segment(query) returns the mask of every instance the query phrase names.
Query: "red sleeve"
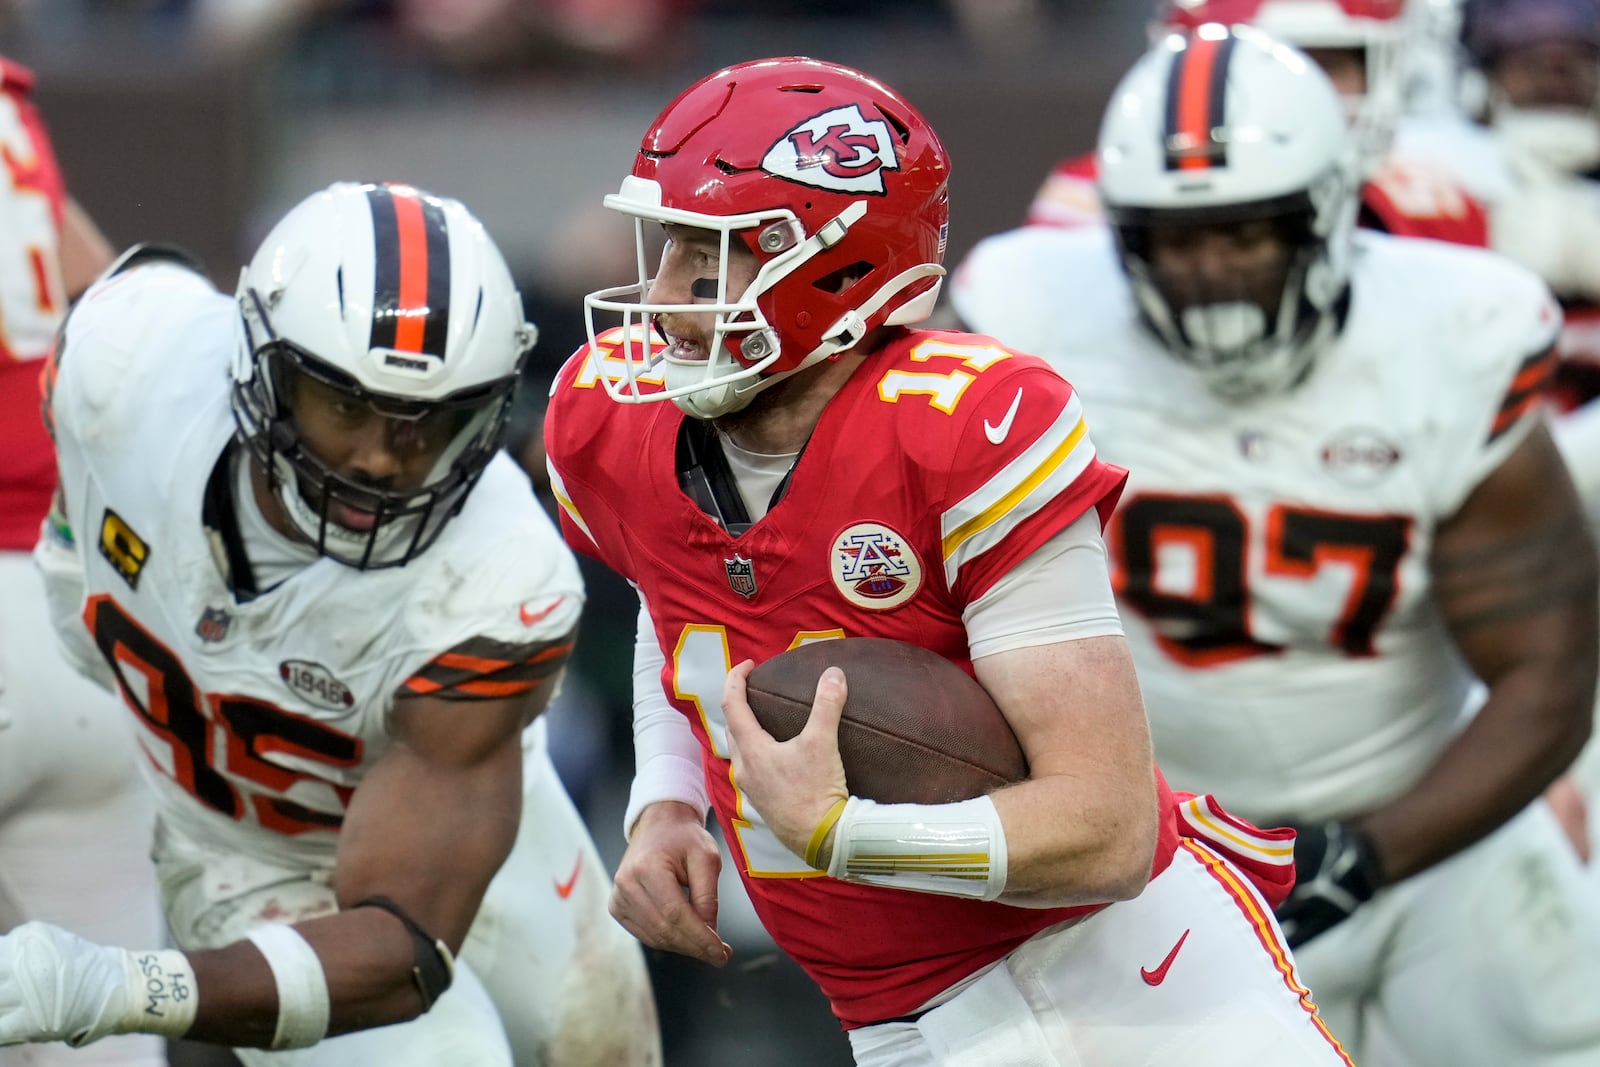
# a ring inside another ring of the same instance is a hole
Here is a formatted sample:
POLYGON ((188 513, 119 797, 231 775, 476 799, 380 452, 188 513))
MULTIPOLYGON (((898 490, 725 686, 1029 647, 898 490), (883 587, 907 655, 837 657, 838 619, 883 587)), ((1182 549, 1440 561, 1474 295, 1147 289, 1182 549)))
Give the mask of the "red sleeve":
POLYGON ((560 530, 570 549, 601 561, 624 576, 632 575, 629 560, 615 558, 607 549, 625 551, 626 537, 610 537, 611 545, 604 544, 612 519, 603 489, 596 488, 592 481, 614 463, 608 450, 616 440, 627 436, 623 431, 605 432, 639 411, 615 403, 594 377, 586 345, 571 356, 558 375, 546 409, 543 432, 550 488, 558 506, 560 530))
POLYGON ((1127 473, 1097 456, 1082 406, 1069 384, 1041 361, 1024 355, 1007 359, 1005 373, 982 376, 984 391, 962 401, 966 412, 946 457, 948 475, 934 498, 942 501, 939 530, 946 583, 962 604, 974 601, 1027 555, 1092 508, 1099 510, 1103 526, 1120 493, 1127 473))
POLYGON ((1361 193, 1361 221, 1364 226, 1399 236, 1426 238, 1477 247, 1487 247, 1489 238, 1487 210, 1482 203, 1447 176, 1400 161, 1389 161, 1384 164, 1363 187, 1361 193))

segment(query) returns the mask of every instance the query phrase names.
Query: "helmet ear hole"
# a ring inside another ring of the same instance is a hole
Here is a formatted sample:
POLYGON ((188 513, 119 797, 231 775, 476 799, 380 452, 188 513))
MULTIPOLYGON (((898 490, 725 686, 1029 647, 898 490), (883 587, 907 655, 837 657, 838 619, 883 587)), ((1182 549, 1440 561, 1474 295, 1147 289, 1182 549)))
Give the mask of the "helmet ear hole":
POLYGON ((851 288, 875 270, 875 265, 865 260, 859 260, 816 279, 813 284, 814 288, 825 293, 842 296, 848 293, 851 288))

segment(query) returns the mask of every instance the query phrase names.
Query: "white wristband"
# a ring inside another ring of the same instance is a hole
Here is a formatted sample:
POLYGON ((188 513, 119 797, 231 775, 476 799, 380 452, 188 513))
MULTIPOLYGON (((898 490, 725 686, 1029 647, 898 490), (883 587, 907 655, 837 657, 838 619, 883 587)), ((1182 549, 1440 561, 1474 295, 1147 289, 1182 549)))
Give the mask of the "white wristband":
POLYGON ((278 1016, 271 1048, 275 1050, 310 1047, 326 1036, 330 1015, 330 999, 324 969, 314 949, 297 930, 288 925, 275 923, 256 928, 247 937, 264 956, 273 974, 278 996, 278 1016))
POLYGON ((837 879, 922 892, 994 901, 1003 893, 1006 881, 1007 853, 1003 824, 991 798, 985 796, 955 803, 935 805, 883 804, 852 796, 839 816, 828 873, 837 879))
POLYGON ((179 1038, 188 1032, 196 1016, 198 998, 193 969, 185 954, 176 950, 124 951, 127 982, 122 1017, 112 1023, 110 1030, 103 1029, 75 1044, 87 1043, 108 1032, 122 1033, 139 1032, 179 1038))

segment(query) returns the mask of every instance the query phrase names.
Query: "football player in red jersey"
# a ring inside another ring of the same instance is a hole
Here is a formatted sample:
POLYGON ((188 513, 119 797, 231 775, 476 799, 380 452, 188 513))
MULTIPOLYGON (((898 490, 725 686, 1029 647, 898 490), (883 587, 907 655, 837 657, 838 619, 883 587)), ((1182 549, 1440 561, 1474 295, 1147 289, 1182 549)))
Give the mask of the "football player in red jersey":
POLYGON ((177 253, 145 246, 128 252, 90 287, 68 317, 49 363, 48 406, 60 473, 61 512, 77 524, 73 550, 48 575, 58 635, 120 690, 158 812, 151 852, 176 949, 94 943, 51 923, 27 922, 0 936, 0 1044, 92 1046, 108 1034, 143 1032, 231 1046, 250 1067, 513 1067, 657 1067, 661 1046, 641 948, 606 914, 607 874, 549 759, 541 714, 562 673, 584 596, 576 562, 499 439, 533 335, 507 265, 480 223, 461 203, 403 185, 343 182, 307 197, 271 229, 232 294, 220 292, 177 253))
MULTIPOLYGON (((1360 225, 1386 232, 1480 246, 1489 242, 1486 208, 1446 169, 1393 150, 1394 134, 1402 113, 1418 19, 1403 0, 1163 0, 1152 32, 1187 32, 1207 23, 1254 25, 1304 50, 1329 73, 1342 97, 1363 159, 1360 225)), ((1092 152, 1060 162, 1039 189, 1027 212, 1027 224, 1072 226, 1103 223, 1092 152)))
POLYGON ((640 241, 636 282, 589 295, 591 340, 559 374, 546 419, 546 448, 568 542, 619 570, 641 593, 636 669, 636 770, 611 912, 647 944, 723 965, 731 952, 716 933, 718 850, 704 823, 713 806, 757 912, 773 937, 817 981, 849 1035, 857 1063, 1335 1064, 1349 1061, 1319 1019, 1267 907, 1288 889, 1291 841, 1230 818, 1205 797, 1172 795, 1153 766, 1141 699, 1113 602, 1100 532, 1126 473, 1098 460, 1073 388, 1044 364, 984 337, 912 328, 929 314, 943 276, 949 157, 916 108, 873 77, 830 63, 792 57, 742 63, 703 78, 672 101, 646 132, 632 172, 605 204, 636 219, 640 241), (919 643, 971 671, 998 703, 1029 757, 1031 778, 990 795, 947 805, 885 805, 846 793, 836 729, 848 678, 829 668, 805 733, 781 744, 758 727, 742 694, 750 667, 801 642, 868 635, 919 643), (668 243, 653 279, 644 258, 645 229, 662 227, 668 243))
MULTIPOLYGON (((45 587, 32 557, 56 482, 54 453, 41 415, 40 372, 66 308, 111 261, 110 247, 88 215, 68 195, 46 129, 31 96, 34 77, 27 69, 0 57, 0 209, 0 453, 0 698, 0 931, 26 920, 49 920, 90 938, 157 944, 163 935, 155 878, 147 856, 154 806, 138 779, 126 714, 112 697, 79 675, 64 658, 50 626, 45 587)), ((129 1035, 88 1050, 40 1049, 30 1064, 151 1066, 166 1063, 162 1042, 155 1036, 129 1035)))

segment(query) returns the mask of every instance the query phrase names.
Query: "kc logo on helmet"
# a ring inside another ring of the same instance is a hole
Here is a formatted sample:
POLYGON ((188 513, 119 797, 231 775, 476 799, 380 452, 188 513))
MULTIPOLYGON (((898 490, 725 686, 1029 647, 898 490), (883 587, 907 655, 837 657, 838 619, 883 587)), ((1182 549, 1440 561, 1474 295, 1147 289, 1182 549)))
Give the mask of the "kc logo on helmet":
POLYGON ((890 127, 883 119, 867 119, 856 104, 831 109, 808 120, 785 134, 768 150, 762 161, 761 168, 779 178, 838 192, 884 195, 886 188, 883 171, 899 169, 890 127))

